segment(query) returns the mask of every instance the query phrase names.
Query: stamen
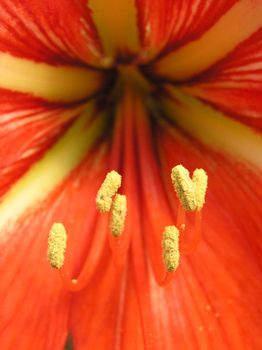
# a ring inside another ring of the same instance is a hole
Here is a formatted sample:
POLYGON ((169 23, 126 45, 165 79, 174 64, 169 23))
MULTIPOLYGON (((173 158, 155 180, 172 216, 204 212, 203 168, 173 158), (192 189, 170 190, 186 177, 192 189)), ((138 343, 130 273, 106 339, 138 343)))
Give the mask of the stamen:
MULTIPOLYGON (((72 278, 72 277, 65 260, 64 264, 59 271, 62 282, 65 289, 72 292, 77 292, 83 289, 87 286, 91 279, 94 273, 95 269, 101 257, 103 250, 103 244, 101 244, 103 240, 104 234, 108 224, 107 216, 101 216, 98 221, 94 236, 94 246, 97 242, 97 249, 95 254, 91 253, 87 255, 85 262, 78 276, 79 277, 72 278)), ((68 247, 69 252, 71 247, 68 247)))
POLYGON ((112 202, 112 198, 117 192, 121 184, 121 181, 122 177, 117 172, 113 170, 113 171, 109 172, 97 193, 96 202, 97 209, 101 212, 109 212, 111 208, 112 202))
POLYGON ((180 232, 185 230, 186 224, 186 213, 184 209, 180 203, 179 203, 177 211, 177 213, 176 226, 180 232))
POLYGON ((197 206, 195 194, 195 190, 193 182, 190 177, 189 175, 189 171, 181 165, 177 165, 172 169, 171 176, 172 183, 175 190, 180 200, 182 205, 185 210, 192 211, 196 210, 197 206))
POLYGON ((194 173, 193 174, 192 180, 195 186, 195 190, 196 208, 197 210, 201 210, 205 202, 205 197, 207 188, 208 178, 207 174, 206 173, 203 169, 195 169, 194 173))
POLYGON ((179 250, 179 230, 175 227, 177 226, 166 226, 163 233, 162 247, 163 251, 163 258, 165 266, 166 266, 167 272, 174 272, 177 268, 179 264, 179 259, 180 255, 179 250))
POLYGON ((124 230, 127 206, 126 196, 124 195, 117 194, 113 202, 111 215, 110 226, 111 231, 114 237, 119 237, 124 230))
POLYGON ((194 224, 193 233, 192 237, 191 242, 185 243, 182 241, 180 245, 180 248, 181 254, 186 255, 188 255, 192 253, 196 250, 198 245, 201 240, 202 232, 202 214, 201 210, 199 210, 194 213, 194 224))
POLYGON ((195 169, 193 176, 191 180, 188 170, 181 165, 177 165, 172 169, 171 176, 172 182, 175 190, 180 200, 182 205, 185 210, 190 211, 201 210, 205 202, 205 198, 207 187, 208 178, 206 172, 202 169, 195 169))
POLYGON ((67 234, 64 225, 61 223, 54 223, 51 228, 50 231, 48 239, 48 247, 47 254, 48 260, 52 268, 60 269, 63 266, 64 262, 66 247, 67 238, 67 234))

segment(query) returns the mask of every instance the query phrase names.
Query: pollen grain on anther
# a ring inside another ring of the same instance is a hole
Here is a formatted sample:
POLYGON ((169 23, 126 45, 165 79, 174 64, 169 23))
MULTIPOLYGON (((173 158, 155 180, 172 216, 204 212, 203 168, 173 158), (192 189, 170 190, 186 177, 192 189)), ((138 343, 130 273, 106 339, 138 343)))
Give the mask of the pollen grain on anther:
POLYGON ((97 209, 101 212, 109 212, 111 208, 113 199, 113 197, 117 192, 121 184, 122 176, 115 171, 113 170, 107 174, 105 179, 102 184, 97 193, 96 199, 96 203, 97 209))
POLYGON ((184 209, 190 211, 194 211, 196 208, 196 203, 194 186, 189 174, 189 172, 186 168, 181 165, 177 165, 172 169, 171 176, 172 183, 175 190, 179 198, 184 209))
POLYGON ((50 264, 53 268, 59 269, 63 266, 65 257, 66 246, 67 242, 67 234, 64 225, 61 223, 54 223, 51 228, 49 233, 48 240, 48 244, 47 257, 50 264))
POLYGON ((117 194, 113 202, 112 207, 110 223, 110 227, 112 235, 116 237, 119 237, 122 233, 124 229, 125 225, 125 221, 127 208, 127 202, 126 197, 125 195, 117 194))
POLYGON ((205 203, 205 199, 208 182, 208 177, 206 173, 203 169, 195 169, 194 173, 193 174, 192 180, 195 186, 195 194, 196 204, 197 210, 201 210, 203 206, 205 203))
POLYGON ((167 226, 164 228, 163 235, 162 243, 163 259, 167 272, 174 272, 177 268, 179 264, 180 253, 179 252, 179 230, 174 225, 172 226, 167 226))
POLYGON ((183 208, 187 211, 192 211, 201 210, 205 202, 205 197, 207 186, 207 180, 208 178, 206 172, 202 169, 195 169, 192 179, 190 177, 189 171, 184 167, 181 164, 174 167, 171 172, 171 178, 174 189, 175 190, 183 208))

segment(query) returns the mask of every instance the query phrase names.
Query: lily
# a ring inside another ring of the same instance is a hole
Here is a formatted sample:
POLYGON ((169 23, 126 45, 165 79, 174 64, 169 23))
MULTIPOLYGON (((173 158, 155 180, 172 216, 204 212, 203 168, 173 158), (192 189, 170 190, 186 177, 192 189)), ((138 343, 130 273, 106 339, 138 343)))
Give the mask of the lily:
POLYGON ((76 0, 70 1, 2 0, 0 6, 0 253, 0 348, 25 350, 93 349, 210 350, 227 349, 261 349, 261 241, 260 237, 262 144, 261 134, 262 98, 262 0, 199 1, 145 0, 76 0), (205 182, 198 182, 199 170, 205 182), (207 178, 209 187, 204 200, 207 178))

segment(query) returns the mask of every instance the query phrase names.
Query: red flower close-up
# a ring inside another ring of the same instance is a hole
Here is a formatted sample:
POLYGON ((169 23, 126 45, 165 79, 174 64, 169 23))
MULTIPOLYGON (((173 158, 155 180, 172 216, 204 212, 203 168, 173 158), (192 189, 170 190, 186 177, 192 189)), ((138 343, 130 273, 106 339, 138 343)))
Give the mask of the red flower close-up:
POLYGON ((234 350, 262 350, 261 324, 262 320, 261 198, 262 191, 262 0, 41 0, 0 0, 0 318, 0 350, 7 350, 234 350))

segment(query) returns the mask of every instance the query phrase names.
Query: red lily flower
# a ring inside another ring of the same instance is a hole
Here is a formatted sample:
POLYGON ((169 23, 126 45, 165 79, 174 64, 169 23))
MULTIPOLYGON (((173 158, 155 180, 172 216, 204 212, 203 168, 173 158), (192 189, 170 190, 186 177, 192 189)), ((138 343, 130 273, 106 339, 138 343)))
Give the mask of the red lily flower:
POLYGON ((179 350, 262 349, 261 332, 261 240, 259 236, 261 211, 262 43, 262 0, 193 0, 110 0, 59 0, 2 0, 0 6, 0 229, 1 244, 0 265, 0 349, 53 350, 63 349, 69 338, 74 349, 124 349, 179 350), (176 164, 182 164, 192 172, 196 167, 205 169, 209 177, 208 193, 203 215, 202 239, 198 243, 201 212, 186 214, 186 230, 180 225, 180 265, 175 273, 168 273, 169 283, 160 284, 164 268, 162 260, 162 232, 166 226, 182 223, 182 211, 171 183, 170 171, 176 164), (126 227, 119 238, 112 237, 109 231, 108 215, 98 212, 95 205, 96 194, 106 175, 112 168, 122 174, 122 185, 119 191, 127 196, 126 227), (48 235, 53 222, 62 222, 69 234, 65 260, 61 273, 51 268, 46 258, 48 235), (71 279, 78 279, 76 289, 71 279))

